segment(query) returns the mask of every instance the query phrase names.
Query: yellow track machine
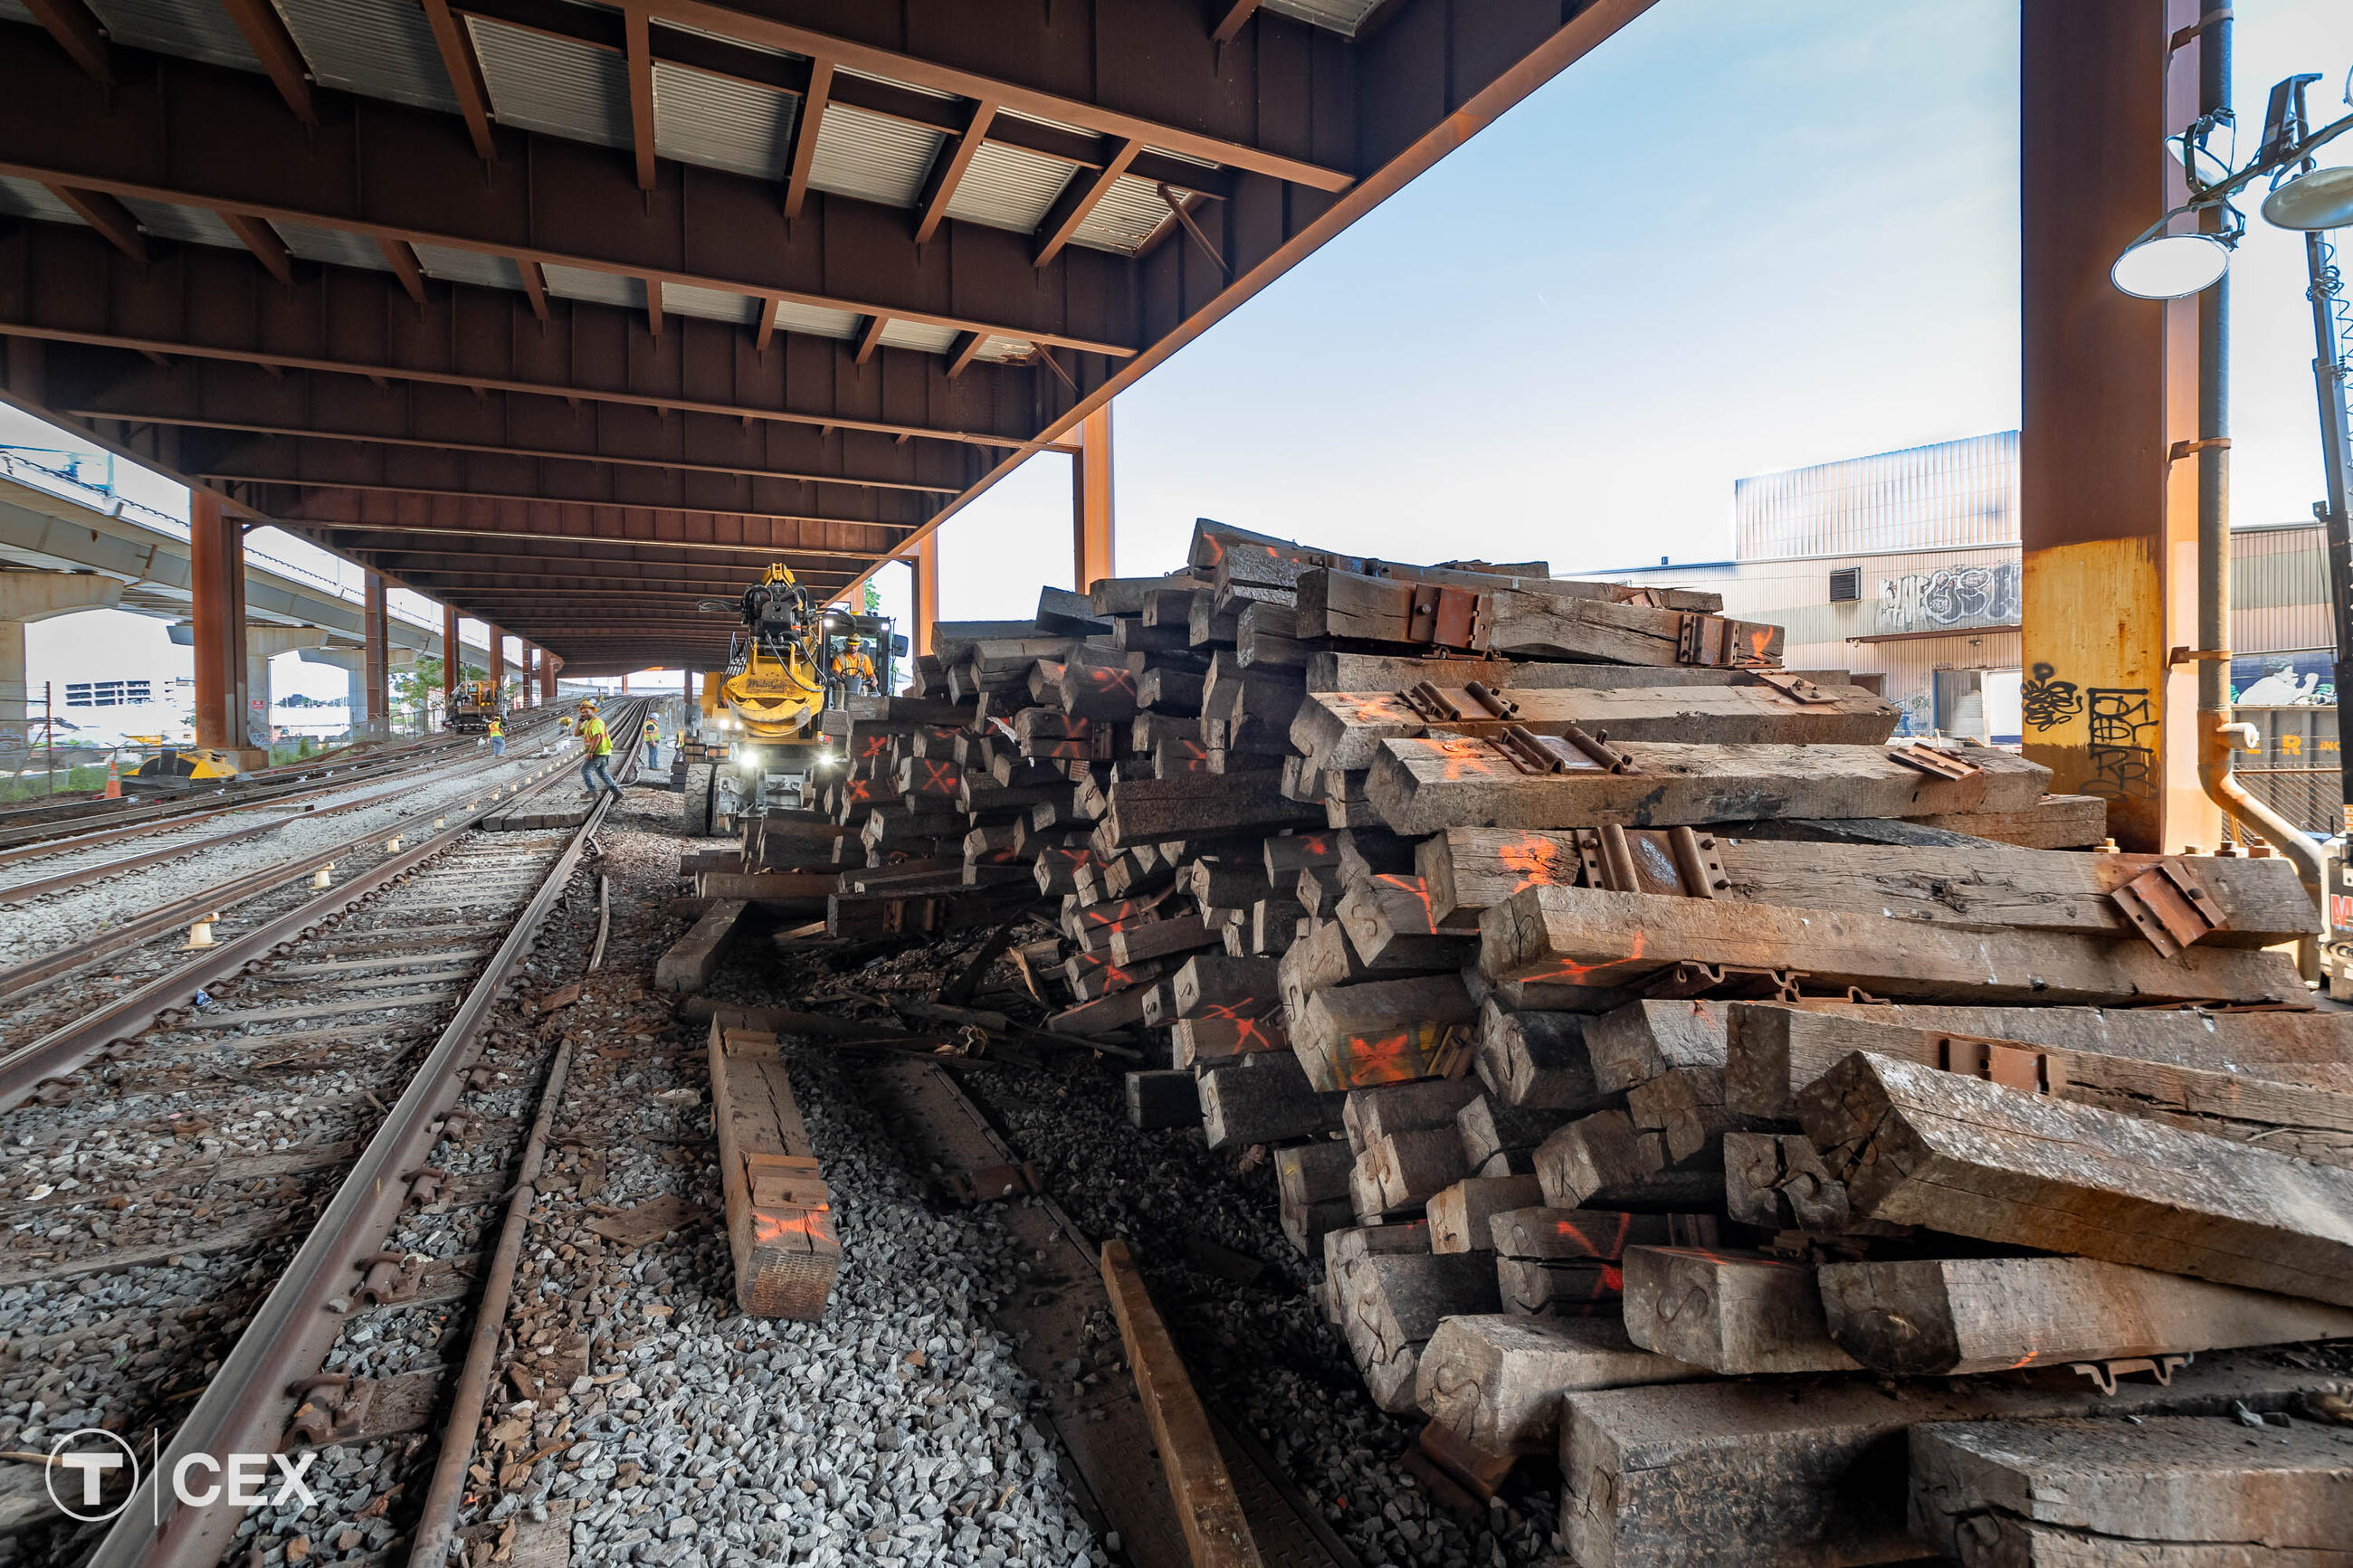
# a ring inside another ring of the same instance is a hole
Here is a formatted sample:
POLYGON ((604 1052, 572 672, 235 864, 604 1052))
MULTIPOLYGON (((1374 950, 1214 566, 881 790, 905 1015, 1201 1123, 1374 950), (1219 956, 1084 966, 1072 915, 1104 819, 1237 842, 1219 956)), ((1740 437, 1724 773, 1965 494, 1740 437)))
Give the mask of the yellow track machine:
POLYGON ((871 638, 879 629, 888 668, 888 623, 817 606, 788 568, 776 563, 733 604, 707 600, 699 607, 709 613, 736 613, 743 623, 733 637, 726 672, 706 675, 701 697, 702 724, 707 737, 725 742, 729 757, 714 785, 734 799, 718 808, 730 813, 805 805, 815 794, 814 770, 828 752, 822 716, 848 689, 885 690, 883 677, 838 671, 859 662, 842 658, 851 639, 871 638))

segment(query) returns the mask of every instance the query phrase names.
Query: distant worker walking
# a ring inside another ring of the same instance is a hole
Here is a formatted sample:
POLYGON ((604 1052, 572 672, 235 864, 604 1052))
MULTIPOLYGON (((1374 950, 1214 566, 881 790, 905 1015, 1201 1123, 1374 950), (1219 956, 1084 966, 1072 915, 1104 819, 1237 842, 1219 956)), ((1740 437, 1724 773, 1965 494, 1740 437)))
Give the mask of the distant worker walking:
POLYGON ((643 725, 643 736, 646 753, 646 765, 650 768, 659 768, 660 764, 659 749, 661 739, 659 728, 657 721, 649 716, 643 725))
POLYGON ((877 679, 873 661, 864 651, 860 638, 853 637, 848 639, 842 652, 836 656, 831 672, 840 681, 844 693, 851 695, 870 694, 874 690, 877 679))
POLYGON ((584 789, 592 795, 606 790, 617 798, 623 793, 611 775, 609 759, 613 747, 607 728, 592 705, 584 702, 578 711, 579 733, 585 750, 581 775, 584 789))
POLYGON ((494 716, 488 721, 487 732, 494 758, 503 756, 506 741, 506 729, 501 718, 494 716))

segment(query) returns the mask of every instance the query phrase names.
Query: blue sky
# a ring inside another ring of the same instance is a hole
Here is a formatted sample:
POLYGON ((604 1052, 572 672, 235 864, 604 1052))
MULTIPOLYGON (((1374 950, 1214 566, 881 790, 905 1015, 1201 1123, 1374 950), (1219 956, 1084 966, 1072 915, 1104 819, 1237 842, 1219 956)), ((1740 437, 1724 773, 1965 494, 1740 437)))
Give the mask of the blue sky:
MULTIPOLYGON (((2019 422, 2016 0, 1662 1, 1640 19, 1164 365, 1116 405, 1118 561, 1124 574, 1173 568, 1196 515, 1394 559, 1544 558, 1564 571, 1728 554, 1732 481, 1739 476, 2013 426, 2019 422)), ((2234 515, 2242 523, 2306 518, 2320 486, 2300 242, 2255 222, 2236 268, 2234 515)), ((943 532, 943 614, 957 618, 1026 614, 1040 575, 1069 584, 1068 462, 1040 458, 959 514, 943 532)), ((2247 0, 2239 6, 2237 102, 2258 121, 2269 82, 2295 68, 2330 72, 2315 112, 2334 106, 2353 52, 2353 8, 2337 0, 2247 0)), ((904 572, 889 571, 885 597, 902 603, 904 572)))
MULTIPOLYGON (((1173 568, 1196 515, 1396 559, 1545 558, 1562 572, 1727 554, 1732 483, 1739 476, 2014 426, 2019 419, 2016 0, 1661 0, 1651 11, 1151 374, 1116 405, 1119 568, 1133 574, 1173 568)), ((2321 492, 2301 241, 2254 221, 2234 268, 2234 516, 2242 524, 2304 519, 2321 492)), ((1041 457, 967 508, 943 531, 943 615, 955 619, 1028 615, 1039 583, 1070 584, 1069 463, 1041 457)), ((2353 6, 2341 0, 2243 0, 2238 8, 2236 94, 2251 147, 2269 83, 2295 69, 2325 71, 2315 112, 2334 111, 2353 52, 2353 6)), ((906 571, 880 574, 886 609, 904 615, 906 571)))

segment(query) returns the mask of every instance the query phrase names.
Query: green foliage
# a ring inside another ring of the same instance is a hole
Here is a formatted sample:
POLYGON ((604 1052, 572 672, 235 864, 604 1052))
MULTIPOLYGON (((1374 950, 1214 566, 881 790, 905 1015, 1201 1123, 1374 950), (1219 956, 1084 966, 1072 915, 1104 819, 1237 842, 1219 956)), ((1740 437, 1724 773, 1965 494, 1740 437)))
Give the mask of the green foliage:
POLYGON ((882 606, 880 594, 876 585, 871 581, 863 585, 861 613, 871 615, 880 614, 882 606))
MULTIPOLYGON (((443 688, 444 662, 440 657, 421 656, 406 668, 396 670, 392 678, 393 705, 396 708, 423 708, 429 694, 438 694, 443 688)), ((488 673, 486 668, 461 662, 459 678, 461 681, 483 679, 488 673)))

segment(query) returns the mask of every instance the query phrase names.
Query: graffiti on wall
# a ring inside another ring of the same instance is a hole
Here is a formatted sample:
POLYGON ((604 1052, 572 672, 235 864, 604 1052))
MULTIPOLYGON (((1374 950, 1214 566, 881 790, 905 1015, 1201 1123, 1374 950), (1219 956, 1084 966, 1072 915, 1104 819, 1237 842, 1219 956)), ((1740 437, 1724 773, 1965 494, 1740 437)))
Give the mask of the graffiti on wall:
POLYGON ((2030 728, 2038 731, 2046 731, 2084 712, 2084 700, 2077 684, 2057 679, 2053 665, 2038 661, 2021 686, 2021 720, 2030 728))
POLYGON ((1919 632, 2018 623, 2021 615, 2021 563, 2013 561, 1984 564, 1955 565, 1880 580, 1879 628, 1883 632, 1919 632))
POLYGON ((2093 773, 2084 791, 2112 800, 2150 800, 2157 796, 2153 749, 2143 742, 2158 721, 2146 689, 2087 689, 2089 729, 2088 757, 2093 773))

